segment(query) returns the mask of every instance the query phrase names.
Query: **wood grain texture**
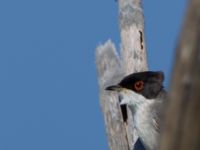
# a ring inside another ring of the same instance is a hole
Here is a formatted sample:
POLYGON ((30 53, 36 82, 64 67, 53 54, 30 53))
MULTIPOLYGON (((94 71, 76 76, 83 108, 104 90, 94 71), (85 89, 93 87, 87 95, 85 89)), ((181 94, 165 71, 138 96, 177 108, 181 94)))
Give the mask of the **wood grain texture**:
MULTIPOLYGON (((143 71, 147 70, 147 63, 146 52, 144 36, 144 22, 143 11, 141 5, 141 1, 139 0, 119 0, 119 10, 120 24, 121 46, 121 50, 122 62, 125 75, 135 72, 143 71)), ((132 116, 131 112, 128 108, 128 119, 127 128, 129 143, 129 147, 133 147, 133 146, 136 142, 138 138, 134 125, 132 116)))
POLYGON ((105 123, 107 136, 108 136, 108 141, 110 149, 111 150, 129 150, 126 132, 126 130, 123 122, 121 113, 117 94, 112 92, 105 91, 105 88, 110 85, 116 84, 120 80, 123 75, 121 63, 117 54, 113 43, 109 40, 103 45, 101 45, 97 48, 96 53, 96 62, 97 66, 100 92, 100 101, 105 123))
POLYGON ((108 137, 109 148, 112 150, 141 150, 145 149, 140 145, 142 144, 138 141, 138 137, 134 128, 134 125, 132 115, 129 109, 127 109, 128 119, 125 123, 122 116, 121 106, 119 106, 119 102, 117 93, 105 91, 105 87, 111 85, 118 83, 123 77, 131 73, 136 72, 147 70, 146 50, 145 46, 144 33, 144 21, 143 12, 141 6, 141 0, 119 0, 119 20, 120 24, 121 46, 120 55, 117 54, 114 44, 109 40, 104 44, 97 47, 96 52, 96 60, 100 92, 100 101, 102 110, 104 117, 105 124, 108 137))
POLYGON ((162 150, 200 150, 200 88, 200 0, 190 0, 189 3, 183 28, 180 37, 176 53, 176 58, 172 76, 170 92, 170 101, 167 109, 163 135, 162 136, 160 148, 162 150))

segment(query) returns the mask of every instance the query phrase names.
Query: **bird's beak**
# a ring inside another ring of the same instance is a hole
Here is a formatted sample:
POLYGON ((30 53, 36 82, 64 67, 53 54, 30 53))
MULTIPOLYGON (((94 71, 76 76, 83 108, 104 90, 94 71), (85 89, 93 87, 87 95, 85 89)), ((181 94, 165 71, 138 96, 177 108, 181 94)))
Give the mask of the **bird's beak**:
POLYGON ((118 85, 114 85, 106 87, 105 91, 106 90, 113 91, 118 91, 118 92, 122 90, 122 87, 118 85))

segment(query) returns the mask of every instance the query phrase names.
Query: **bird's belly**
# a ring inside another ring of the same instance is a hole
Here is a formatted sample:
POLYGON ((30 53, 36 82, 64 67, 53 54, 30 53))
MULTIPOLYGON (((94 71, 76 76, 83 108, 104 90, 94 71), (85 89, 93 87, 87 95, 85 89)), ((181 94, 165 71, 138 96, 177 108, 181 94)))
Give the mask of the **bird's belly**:
POLYGON ((158 134, 154 127, 153 128, 153 124, 151 124, 151 117, 150 119, 147 113, 149 112, 145 111, 137 111, 137 112, 134 117, 135 127, 137 131, 138 135, 140 138, 142 142, 146 148, 148 150, 152 150, 156 149, 158 134))

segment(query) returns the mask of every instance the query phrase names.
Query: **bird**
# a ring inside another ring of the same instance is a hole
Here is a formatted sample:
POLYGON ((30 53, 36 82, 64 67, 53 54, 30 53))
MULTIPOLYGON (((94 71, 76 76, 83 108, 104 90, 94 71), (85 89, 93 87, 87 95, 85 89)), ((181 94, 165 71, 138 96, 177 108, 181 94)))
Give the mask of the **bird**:
POLYGON ((146 150, 156 150, 158 146, 158 142, 160 138, 161 124, 161 120, 163 116, 163 110, 165 107, 167 100, 167 93, 163 85, 164 77, 164 73, 161 71, 144 71, 142 72, 133 73, 124 77, 118 84, 106 87, 106 90, 118 92, 119 96, 120 105, 127 105, 130 109, 133 116, 134 125, 137 133, 140 139, 146 150))

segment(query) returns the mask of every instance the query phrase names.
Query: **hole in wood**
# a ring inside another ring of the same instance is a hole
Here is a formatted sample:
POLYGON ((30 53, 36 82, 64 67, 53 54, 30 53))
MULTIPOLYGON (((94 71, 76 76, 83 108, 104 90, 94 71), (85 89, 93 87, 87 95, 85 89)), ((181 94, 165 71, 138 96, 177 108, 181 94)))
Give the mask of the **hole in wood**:
POLYGON ((142 50, 144 46, 143 45, 143 34, 141 30, 139 30, 140 36, 140 42, 141 48, 142 50))
POLYGON ((123 118, 123 122, 127 123, 128 116, 127 113, 127 107, 128 106, 124 105, 119 106, 121 107, 122 116, 123 118))

